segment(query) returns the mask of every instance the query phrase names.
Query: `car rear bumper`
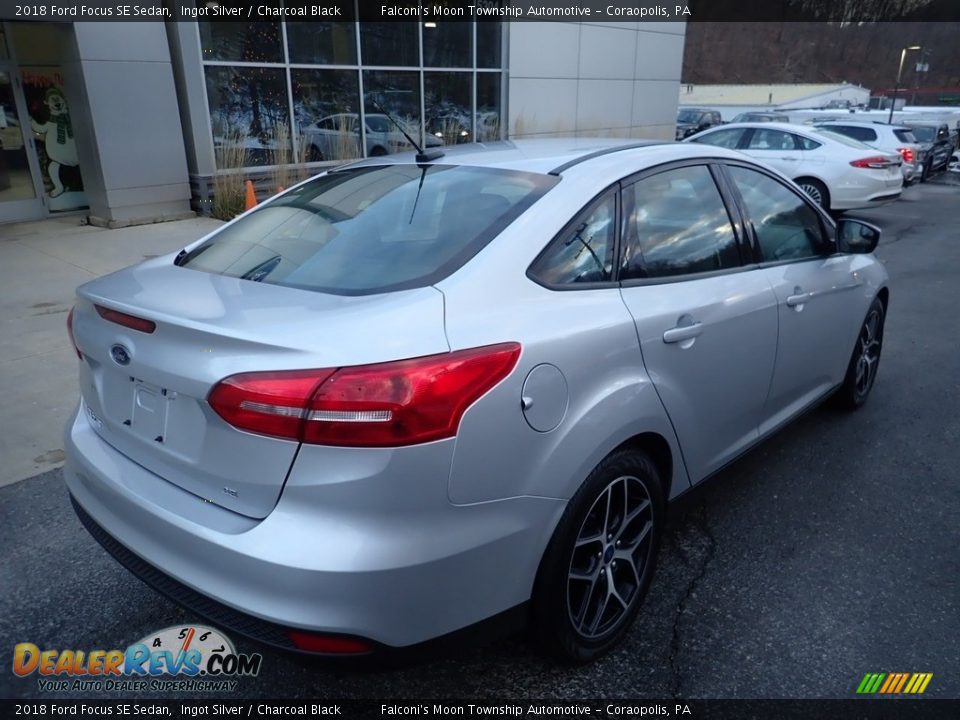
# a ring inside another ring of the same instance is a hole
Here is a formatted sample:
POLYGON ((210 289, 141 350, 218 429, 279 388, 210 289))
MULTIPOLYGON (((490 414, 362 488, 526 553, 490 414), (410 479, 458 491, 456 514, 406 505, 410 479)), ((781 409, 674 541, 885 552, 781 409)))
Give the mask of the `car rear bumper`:
POLYGON ((67 427, 65 482, 86 528, 126 567, 168 596, 233 630, 282 647, 292 647, 285 631, 292 629, 360 637, 388 647, 406 647, 451 633, 528 601, 542 551, 564 506, 561 500, 526 497, 467 506, 452 506, 446 496, 452 440, 420 447, 412 454, 385 451, 377 466, 391 471, 358 479, 352 493, 363 495, 360 506, 338 503, 336 492, 351 494, 350 480, 339 477, 322 484, 299 483, 291 477, 274 511, 261 521, 243 517, 178 488, 126 458, 95 434, 81 406, 67 427), (423 509, 413 514, 399 506, 383 486, 383 503, 397 507, 373 513, 377 484, 405 482, 398 474, 409 461, 408 474, 422 483, 424 497, 408 499, 423 509), (423 461, 427 454, 436 456, 434 466, 423 461))
POLYGON ((855 176, 842 184, 838 184, 831 188, 831 208, 835 210, 848 210, 873 207, 893 201, 900 197, 903 186, 903 177, 899 172, 891 178, 874 178, 866 176, 855 176))

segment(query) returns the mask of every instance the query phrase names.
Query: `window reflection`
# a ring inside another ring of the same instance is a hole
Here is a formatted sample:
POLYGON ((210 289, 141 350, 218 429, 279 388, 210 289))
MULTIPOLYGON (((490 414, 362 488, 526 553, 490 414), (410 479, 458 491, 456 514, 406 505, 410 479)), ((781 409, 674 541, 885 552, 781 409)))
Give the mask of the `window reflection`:
MULTIPOLYGON (((291 63, 349 65, 357 64, 356 41, 354 18, 354 7, 352 2, 340 5, 345 20, 334 22, 288 22, 286 26, 289 59, 291 63)), ((287 0, 286 5, 290 7, 309 7, 315 4, 307 0, 287 0)))
POLYGON ((295 117, 305 161, 341 160, 360 157, 358 72, 351 70, 321 70, 291 69, 291 76, 295 117))
POLYGON ((284 69, 271 68, 208 66, 205 73, 215 151, 222 146, 241 147, 246 149, 246 163, 250 165, 264 165, 275 164, 276 156, 285 153, 289 158, 289 120, 284 69))
MULTIPOLYGON (((379 155, 413 149, 409 142, 376 103, 395 116, 407 133, 427 147, 501 139, 501 23, 437 22, 429 29, 421 22, 357 23, 354 4, 342 6, 347 19, 334 22, 198 22, 217 168, 351 159, 359 156, 379 155), (361 121, 361 86, 365 97, 365 123, 361 121), (222 159, 224 147, 235 157, 229 163, 222 159), (459 71, 434 68, 464 68, 459 71)), ((291 7, 307 6, 310 0, 286 0, 291 7)))
POLYGON ((366 65, 401 66, 419 66, 419 27, 417 22, 361 22, 360 26, 361 48, 361 62, 366 65))
POLYGON ((471 95, 472 77, 470 73, 441 72, 426 72, 424 76, 424 94, 427 135, 436 138, 446 145, 473 142, 471 95))
POLYGON ((612 276, 616 212, 614 195, 609 195, 597 204, 589 213, 577 220, 576 224, 556 239, 531 267, 531 273, 541 282, 551 285, 609 281, 612 276))
POLYGON ((423 24, 423 43, 424 65, 434 67, 470 67, 472 63, 472 28, 470 23, 460 22, 444 22, 440 21, 429 25, 423 24))
POLYGON ((476 23, 477 51, 477 66, 481 68, 501 68, 501 55, 502 27, 500 21, 492 22, 485 21, 476 23))
POLYGON ((277 63, 283 62, 280 27, 278 22, 259 22, 249 23, 200 21, 199 26, 203 61, 231 61, 277 63))
MULTIPOLYGON (((390 120, 391 116, 409 136, 418 141, 421 136, 420 113, 419 72, 373 71, 364 71, 363 76, 365 99, 364 107, 366 116, 367 156, 376 156, 413 149, 401 130, 390 120)), ((434 137, 427 145, 439 145, 440 141, 434 137)))
POLYGON ((477 142, 488 142, 501 139, 501 73, 477 73, 476 89, 477 95, 476 138, 477 142))
POLYGON ((663 172, 637 182, 625 190, 624 257, 621 279, 651 278, 712 271, 739 266, 739 254, 733 229, 721 197, 709 171, 704 165, 663 172))
POLYGON ((748 210, 765 260, 773 261, 792 260, 816 257, 825 246, 818 214, 808 203, 791 190, 761 173, 746 168, 733 166, 729 170, 740 191, 748 210))

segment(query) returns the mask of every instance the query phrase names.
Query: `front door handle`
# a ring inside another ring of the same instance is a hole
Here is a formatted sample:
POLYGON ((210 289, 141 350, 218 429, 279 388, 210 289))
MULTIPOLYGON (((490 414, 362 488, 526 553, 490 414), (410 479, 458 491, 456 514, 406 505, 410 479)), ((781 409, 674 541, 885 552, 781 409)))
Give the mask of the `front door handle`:
POLYGON ((702 323, 698 322, 693 322, 692 324, 680 326, 679 325, 671 329, 665 331, 663 335, 663 341, 668 344, 681 342, 695 338, 701 334, 703 329, 702 323))
POLYGON ((799 288, 795 288, 794 293, 786 298, 786 304, 790 307, 795 307, 802 306, 811 299, 811 293, 807 292, 802 292, 799 288))
POLYGON ((792 156, 781 156, 780 160, 781 159, 787 161, 797 161, 800 159, 792 156))

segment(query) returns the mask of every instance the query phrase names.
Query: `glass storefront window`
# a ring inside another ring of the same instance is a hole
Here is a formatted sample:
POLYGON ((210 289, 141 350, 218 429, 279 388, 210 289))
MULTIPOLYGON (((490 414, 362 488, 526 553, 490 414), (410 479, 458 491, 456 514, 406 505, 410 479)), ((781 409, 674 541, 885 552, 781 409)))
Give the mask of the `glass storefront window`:
POLYGON ((9 52, 7 48, 7 44, 5 35, 4 30, 1 23, 0 26, 0 59, 9 59, 9 52))
POLYGON ((477 68, 500 68, 502 61, 502 26, 500 22, 480 22, 476 24, 477 44, 477 68))
MULTIPOLYGON (((366 152, 368 156, 376 156, 413 149, 402 133, 389 118, 393 117, 413 139, 420 139, 420 111, 419 72, 373 71, 364 71, 363 76, 365 99, 366 131, 366 152)), ((432 141, 429 145, 439 145, 439 141, 432 141)))
POLYGON ((358 72, 354 70, 329 70, 291 69, 291 82, 293 93, 294 111, 303 161, 342 160, 360 157, 358 72))
POLYGON ((361 49, 361 61, 364 65, 381 66, 419 66, 419 28, 417 22, 361 22, 360 27, 361 49))
POLYGON ((501 74, 496 72, 477 73, 476 94, 477 92, 476 137, 476 142, 487 142, 502 139, 501 127, 502 123, 501 104, 501 74))
MULTIPOLYGON (((346 20, 333 22, 198 23, 206 80, 216 167, 225 168, 342 160, 405 151, 413 148, 378 105, 395 117, 413 138, 427 147, 501 139, 501 23, 436 22, 432 28, 421 22, 356 22, 355 6, 348 5, 346 20)), ((286 0, 290 5, 307 5, 311 0, 286 0)))
POLYGON ((432 67, 471 67, 473 62, 472 53, 472 27, 470 23, 460 22, 439 22, 423 25, 423 43, 424 65, 432 67))
MULTIPOLYGON (((305 64, 352 65, 357 64, 356 39, 354 17, 354 8, 351 4, 343 8, 345 20, 334 22, 289 22, 286 27, 289 59, 290 63, 305 64)), ((312 5, 309 0, 297 0, 293 3, 288 0, 287 5, 295 7, 312 5)))
MULTIPOLYGON (((218 158, 224 157, 219 148, 228 147, 245 150, 244 165, 273 165, 280 159, 290 156, 289 140, 290 136, 285 71, 279 68, 208 66, 205 73, 214 145, 218 158)), ((229 166, 243 166, 230 161, 229 166)))
POLYGON ((282 63, 284 59, 280 40, 281 36, 279 22, 259 22, 249 23, 200 21, 199 26, 203 61, 232 61, 262 63, 282 63))
POLYGON ((435 137, 445 145, 473 142, 474 138, 472 118, 472 74, 467 72, 425 72, 424 77, 424 102, 426 121, 426 132, 428 137, 435 137))

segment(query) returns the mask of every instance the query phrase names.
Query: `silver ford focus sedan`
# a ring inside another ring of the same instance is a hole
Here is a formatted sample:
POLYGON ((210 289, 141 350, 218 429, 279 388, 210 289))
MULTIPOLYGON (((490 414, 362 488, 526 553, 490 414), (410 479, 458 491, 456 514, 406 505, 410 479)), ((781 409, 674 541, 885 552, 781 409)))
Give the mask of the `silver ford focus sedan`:
POLYGON ((77 354, 82 400, 66 431, 66 483, 77 513, 89 532, 126 567, 154 588, 219 625, 283 648, 331 656, 388 653, 497 621, 528 621, 546 648, 568 661, 590 661, 623 638, 651 582, 667 503, 827 396, 852 409, 866 401, 876 378, 888 300, 887 273, 873 255, 880 230, 855 220, 833 221, 788 179, 732 150, 693 144, 550 140, 456 148, 445 155, 380 157, 333 169, 272 199, 182 250, 81 286, 68 323, 77 354))

